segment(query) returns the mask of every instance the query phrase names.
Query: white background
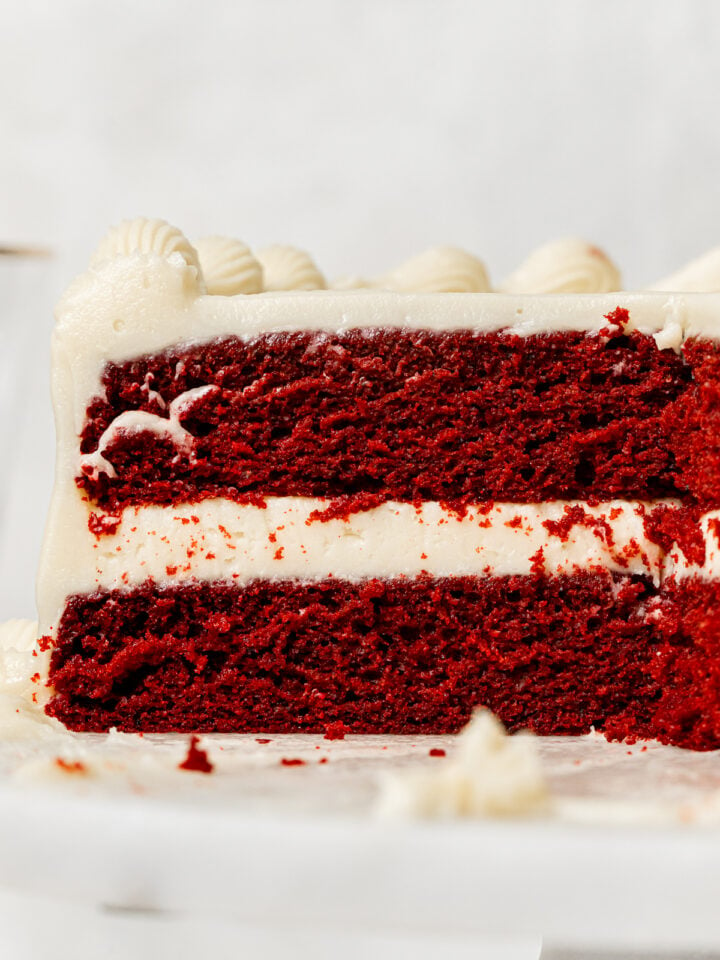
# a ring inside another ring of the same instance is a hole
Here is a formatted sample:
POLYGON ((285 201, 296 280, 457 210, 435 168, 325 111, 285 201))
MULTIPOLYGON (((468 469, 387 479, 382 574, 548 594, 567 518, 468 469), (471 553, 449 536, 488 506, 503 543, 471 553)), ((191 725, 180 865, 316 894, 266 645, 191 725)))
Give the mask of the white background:
POLYGON ((241 235, 250 245, 286 241, 308 246, 328 273, 377 270, 428 245, 452 241, 486 258, 493 275, 502 274, 535 245, 549 238, 576 232, 606 246, 624 268, 630 285, 642 284, 719 241, 718 174, 720 167, 720 5, 714 0, 371 0, 361 3, 324 0, 132 0, 112 3, 101 0, 0 0, 3 24, 0 33, 0 182, 3 198, 0 232, 8 240, 46 241, 68 254, 75 270, 110 222, 138 214, 166 217, 192 236, 211 231, 241 235))
POLYGON ((627 287, 643 286, 720 241, 720 4, 715 0, 442 0, 367 0, 363 3, 322 0, 220 2, 193 0, 109 2, 94 0, 0 2, 0 242, 46 243, 56 251, 56 260, 38 273, 16 305, 7 306, 18 283, 8 266, 0 272, 2 446, 0 556, 0 617, 32 614, 32 584, 52 471, 52 434, 46 388, 51 304, 113 221, 140 214, 167 218, 192 236, 227 232, 255 245, 287 241, 309 248, 326 274, 378 272, 433 244, 454 242, 485 258, 492 278, 499 279, 534 247, 548 239, 576 233, 604 246, 621 266, 627 287))

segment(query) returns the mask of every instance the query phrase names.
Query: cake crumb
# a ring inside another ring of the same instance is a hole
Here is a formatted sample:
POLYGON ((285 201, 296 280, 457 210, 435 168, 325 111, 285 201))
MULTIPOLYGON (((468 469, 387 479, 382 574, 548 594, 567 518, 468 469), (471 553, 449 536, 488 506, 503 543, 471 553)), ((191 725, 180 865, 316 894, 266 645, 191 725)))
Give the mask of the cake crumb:
POLYGON ((121 517, 116 515, 108 514, 100 514, 95 512, 91 512, 88 518, 88 527, 91 533, 98 539, 103 536, 111 536, 116 533, 121 523, 121 517))
POLYGON ((344 740, 348 729, 342 721, 335 721, 326 725, 324 739, 331 740, 344 740))
POLYGON ((69 761, 59 756, 55 758, 56 767, 69 774, 75 774, 86 775, 88 771, 86 765, 80 761, 69 761))
POLYGON ((272 742, 273 741, 269 738, 256 738, 256 742, 259 744, 267 744, 272 742))
POLYGON ((446 757, 446 751, 441 748, 431 748, 429 751, 429 756, 434 757, 446 757))
POLYGON ((190 739, 187 755, 184 760, 178 766, 179 769, 208 774, 212 772, 214 768, 213 764, 211 763, 205 750, 198 747, 200 740, 199 736, 193 735, 190 739))
POLYGON ((288 758, 282 757, 280 763, 284 766, 294 766, 305 765, 306 761, 302 759, 298 758, 288 758))

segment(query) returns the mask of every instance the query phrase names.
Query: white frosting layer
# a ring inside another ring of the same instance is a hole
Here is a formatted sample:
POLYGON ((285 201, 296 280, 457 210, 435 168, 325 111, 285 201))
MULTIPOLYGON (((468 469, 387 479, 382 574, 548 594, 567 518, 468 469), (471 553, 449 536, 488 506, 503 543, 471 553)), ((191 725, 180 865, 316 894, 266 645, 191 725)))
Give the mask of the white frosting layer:
POLYGON ((423 571, 433 576, 530 574, 538 550, 545 548, 540 567, 550 573, 566 573, 598 567, 620 572, 658 575, 664 561, 659 547, 647 543, 640 552, 632 543, 644 543, 641 507, 621 501, 585 508, 587 514, 606 523, 609 531, 573 525, 571 537, 551 536, 542 521, 559 521, 565 516, 566 504, 560 502, 527 505, 496 504, 486 513, 471 508, 463 517, 429 501, 418 507, 393 501, 344 519, 312 520, 312 514, 327 507, 330 501, 310 498, 268 498, 265 507, 238 504, 218 498, 176 508, 153 506, 126 509, 117 533, 93 542, 94 579, 86 578, 87 589, 134 585, 150 578, 157 582, 181 582, 189 579, 246 581, 258 578, 322 579, 331 576, 353 580, 374 577, 416 576, 423 571))

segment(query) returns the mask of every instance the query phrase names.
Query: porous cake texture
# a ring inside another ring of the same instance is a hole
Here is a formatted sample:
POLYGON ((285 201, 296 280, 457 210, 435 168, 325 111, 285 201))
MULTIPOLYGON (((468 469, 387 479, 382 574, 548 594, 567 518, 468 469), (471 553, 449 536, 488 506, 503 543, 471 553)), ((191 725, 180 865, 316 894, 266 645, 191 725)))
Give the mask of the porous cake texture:
POLYGON ((480 261, 451 247, 429 252, 376 280, 345 280, 332 290, 306 254, 278 246, 255 255, 241 242, 216 238, 193 244, 163 221, 142 220, 116 227, 59 305, 53 351, 53 388, 58 435, 57 472, 39 579, 40 632, 49 656, 42 686, 47 712, 75 730, 438 733, 457 731, 482 704, 510 726, 552 735, 602 729, 611 737, 648 737, 703 750, 720 746, 720 422, 720 294, 684 292, 685 277, 701 292, 714 284, 713 259, 673 277, 674 292, 621 293, 618 270, 595 248, 570 240, 538 251, 494 293, 480 261))

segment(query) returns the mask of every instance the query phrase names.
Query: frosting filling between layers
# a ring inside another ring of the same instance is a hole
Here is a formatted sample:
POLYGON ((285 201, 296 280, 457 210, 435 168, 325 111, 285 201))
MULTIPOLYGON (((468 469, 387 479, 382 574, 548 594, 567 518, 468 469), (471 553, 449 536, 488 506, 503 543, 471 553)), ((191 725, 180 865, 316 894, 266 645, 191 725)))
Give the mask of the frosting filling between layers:
POLYGON ((673 517, 676 505, 617 501, 593 505, 579 502, 555 502, 525 505, 509 503, 474 505, 461 514, 434 501, 415 504, 388 502, 368 510, 333 517, 334 503, 320 498, 268 498, 262 506, 215 499, 169 507, 149 506, 127 508, 119 518, 92 514, 92 564, 78 563, 70 590, 77 592, 133 587, 151 580, 160 585, 194 580, 244 582, 266 579, 320 580, 412 577, 424 574, 436 577, 528 575, 542 573, 555 576, 598 570, 648 576, 658 583, 669 573, 720 575, 720 553, 717 534, 719 511, 702 517, 695 540, 705 545, 705 564, 697 564, 697 549, 688 556, 671 541, 672 534, 654 535, 659 510, 673 517))

